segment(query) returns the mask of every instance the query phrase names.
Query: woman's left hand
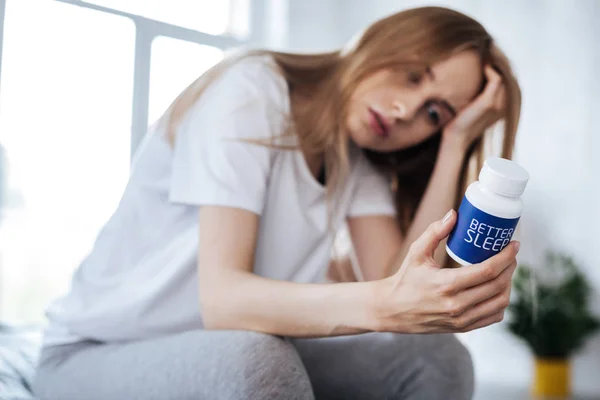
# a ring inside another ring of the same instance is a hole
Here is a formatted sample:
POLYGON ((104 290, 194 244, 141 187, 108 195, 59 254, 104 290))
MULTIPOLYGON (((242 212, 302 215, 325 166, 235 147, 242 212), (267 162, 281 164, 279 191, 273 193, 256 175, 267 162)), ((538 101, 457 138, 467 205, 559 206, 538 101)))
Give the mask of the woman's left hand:
POLYGON ((477 96, 471 103, 458 113, 458 114, 443 130, 443 136, 444 140, 451 140, 457 142, 462 148, 467 149, 475 140, 481 136, 486 129, 495 123, 503 116, 505 108, 505 89, 500 75, 490 65, 485 65, 484 72, 487 79, 487 83, 482 93, 477 96))

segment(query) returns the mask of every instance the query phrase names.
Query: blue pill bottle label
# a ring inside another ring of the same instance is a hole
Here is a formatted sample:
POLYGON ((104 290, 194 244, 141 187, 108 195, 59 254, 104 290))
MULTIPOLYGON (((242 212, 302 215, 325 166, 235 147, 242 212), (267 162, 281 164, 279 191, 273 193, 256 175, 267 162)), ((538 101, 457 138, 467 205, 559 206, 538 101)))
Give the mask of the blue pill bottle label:
POLYGON ((447 243, 447 247, 459 258, 471 264, 479 263, 493 256, 498 253, 509 244, 519 220, 519 218, 510 219, 494 216, 484 212, 472 205, 465 195, 458 210, 458 218, 457 223, 449 236, 447 243))

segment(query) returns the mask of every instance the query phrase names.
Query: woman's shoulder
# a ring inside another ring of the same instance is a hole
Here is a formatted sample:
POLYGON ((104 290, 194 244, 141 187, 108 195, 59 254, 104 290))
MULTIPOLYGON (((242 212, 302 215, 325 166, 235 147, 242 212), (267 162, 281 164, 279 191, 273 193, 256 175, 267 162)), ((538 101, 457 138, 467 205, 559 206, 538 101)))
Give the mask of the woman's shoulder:
POLYGON ((234 54, 224 59, 224 62, 230 66, 226 69, 231 73, 238 74, 247 78, 262 79, 277 81, 284 81, 284 79, 273 56, 267 52, 254 53, 250 52, 243 52, 245 53, 234 54))
POLYGON ((208 71, 203 87, 199 88, 200 93, 183 116, 176 128, 175 141, 202 141, 205 145, 218 144, 225 139, 246 139, 257 140, 270 139, 281 134, 288 126, 290 111, 290 106, 287 82, 280 72, 273 58, 268 54, 230 55, 212 70, 208 71))
POLYGON ((229 89, 235 92, 238 99, 244 100, 244 97, 249 97, 255 100, 262 99, 269 103, 272 103, 280 108, 289 108, 289 92, 287 82, 273 57, 267 53, 250 54, 252 53, 235 57, 231 60, 224 59, 225 67, 221 76, 213 85, 221 90, 229 89))

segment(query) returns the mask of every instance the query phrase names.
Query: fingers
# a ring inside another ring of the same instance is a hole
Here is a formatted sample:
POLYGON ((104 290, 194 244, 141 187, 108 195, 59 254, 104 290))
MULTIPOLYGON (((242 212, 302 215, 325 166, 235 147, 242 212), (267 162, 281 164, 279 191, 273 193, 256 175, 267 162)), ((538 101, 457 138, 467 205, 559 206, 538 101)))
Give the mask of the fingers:
POLYGON ((504 318, 504 310, 495 314, 476 321, 464 327, 459 329, 458 332, 467 332, 501 322, 504 318))
POLYGON ((508 245, 499 253, 480 264, 476 264, 461 268, 455 269, 447 269, 440 271, 447 275, 445 284, 447 284, 446 291, 453 291, 456 293, 463 290, 480 285, 486 282, 491 281, 498 277, 503 271, 511 266, 516 260, 516 256, 520 246, 520 242, 514 241, 508 245))
POLYGON ((484 92, 490 94, 493 98, 497 92, 500 88, 502 82, 502 78, 500 74, 491 66, 488 64, 484 66, 484 74, 487 80, 487 83, 484 92))
MULTIPOLYGON (((463 328, 477 321, 487 317, 504 311, 508 306, 510 301, 511 285, 511 281, 510 278, 502 283, 502 290, 495 295, 471 307, 467 307, 465 312, 454 318, 454 325, 459 328, 463 328)), ((509 277, 512 277, 513 268, 509 277)))
POLYGON ((444 313, 448 319, 446 323, 453 332, 464 332, 486 326, 502 320, 505 308, 509 306, 512 283, 512 277, 517 265, 515 258, 519 247, 518 242, 513 242, 497 255, 482 263, 458 269, 450 269, 439 271, 449 277, 454 273, 460 273, 453 276, 454 280, 447 284, 440 294, 444 299, 444 313))
POLYGON ((502 77, 491 65, 485 65, 484 71, 487 81, 486 86, 482 95, 486 100, 488 108, 499 113, 504 111, 506 99, 506 90, 504 85, 502 82, 502 77))
POLYGON ((494 68, 494 67, 487 63, 484 67, 484 74, 488 82, 488 84, 491 83, 495 82, 499 83, 500 80, 501 82, 501 76, 494 68))
POLYGON ((478 310, 452 319, 448 321, 442 326, 438 326, 431 331, 441 333, 460 333, 469 331, 487 326, 500 322, 504 319, 504 314, 510 300, 510 291, 506 294, 500 295, 482 304, 478 310))
POLYGON ((427 229, 412 245, 407 256, 415 260, 422 261, 433 257, 433 253, 438 247, 441 241, 449 235, 456 222, 456 213, 454 210, 450 210, 442 220, 439 220, 431 224, 427 229))
POLYGON ((515 261, 507 268, 503 270, 497 278, 466 290, 459 292, 455 297, 457 303, 461 306, 463 310, 467 310, 488 300, 504 293, 511 287, 512 277, 517 266, 517 262, 515 261))
POLYGON ((505 111, 506 107, 506 89, 504 85, 502 84, 499 90, 496 94, 494 102, 494 108, 497 112, 502 113, 505 111))

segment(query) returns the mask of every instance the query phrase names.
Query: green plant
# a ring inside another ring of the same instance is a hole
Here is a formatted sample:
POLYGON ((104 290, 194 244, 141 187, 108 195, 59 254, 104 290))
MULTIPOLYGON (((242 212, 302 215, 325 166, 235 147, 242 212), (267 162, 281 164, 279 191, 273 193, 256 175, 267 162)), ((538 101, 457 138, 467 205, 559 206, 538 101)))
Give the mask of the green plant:
POLYGON ((534 269, 526 265, 520 266, 515 273, 513 284, 515 296, 508 309, 510 315, 509 330, 527 343, 537 357, 544 358, 566 359, 581 347, 586 339, 600 327, 600 323, 589 310, 588 304, 592 291, 585 277, 571 257, 551 252, 547 254, 545 267, 541 269, 534 269))

